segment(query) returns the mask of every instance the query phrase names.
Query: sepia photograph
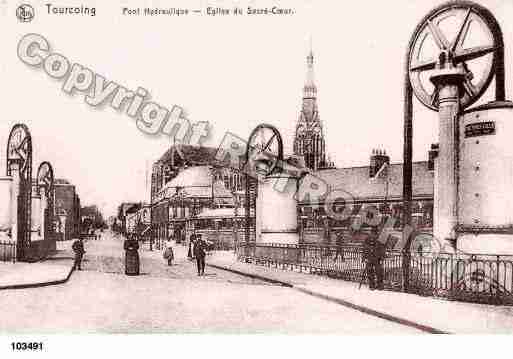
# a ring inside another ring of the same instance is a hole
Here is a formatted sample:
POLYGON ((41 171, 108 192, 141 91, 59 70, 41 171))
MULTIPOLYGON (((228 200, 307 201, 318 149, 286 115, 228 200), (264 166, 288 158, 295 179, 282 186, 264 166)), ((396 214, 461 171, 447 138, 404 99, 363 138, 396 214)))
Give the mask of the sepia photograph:
MULTIPOLYGON (((9 357, 25 352, 118 356, 166 355, 183 356, 311 356, 340 355, 359 355, 360 348, 375 341, 378 356, 410 343, 411 350, 438 345, 444 339, 417 340, 429 334, 499 336, 513 334, 513 101, 513 0, 338 1, 288 0, 70 0, 58 2, 0 0, 2 59, 1 63, 0 194, 0 351, 9 357)), ((472 339, 457 344, 469 349, 472 339)))

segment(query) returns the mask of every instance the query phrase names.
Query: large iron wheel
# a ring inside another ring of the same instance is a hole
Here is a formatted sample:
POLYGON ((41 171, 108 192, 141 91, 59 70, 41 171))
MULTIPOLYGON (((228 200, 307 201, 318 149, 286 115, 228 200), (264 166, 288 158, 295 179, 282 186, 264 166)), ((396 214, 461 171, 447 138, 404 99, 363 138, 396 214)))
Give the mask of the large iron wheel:
POLYGON ((282 138, 278 130, 274 126, 267 124, 259 124, 252 132, 249 137, 246 152, 246 163, 253 167, 258 174, 269 175, 274 172, 276 168, 280 165, 283 160, 283 143, 282 138))
POLYGON ((20 260, 27 260, 27 251, 30 246, 31 236, 31 211, 32 189, 32 141, 30 132, 25 124, 16 124, 12 129, 10 133, 7 145, 7 159, 6 163, 7 171, 7 176, 12 176, 12 164, 17 163, 19 167, 20 188, 18 198, 18 213, 16 221, 18 225, 17 238, 18 243, 16 256, 20 260))
POLYGON ((418 100, 432 110, 438 111, 438 91, 429 80, 430 75, 435 69, 442 56, 451 61, 454 66, 461 67, 465 72, 465 79, 461 93, 460 105, 463 109, 475 103, 485 92, 497 70, 497 66, 503 57, 503 42, 500 28, 492 14, 486 9, 477 4, 467 1, 454 1, 445 4, 433 10, 421 21, 413 35, 409 50, 408 63, 409 78, 414 93, 418 100))
POLYGON ((54 180, 54 176, 53 169, 50 163, 45 161, 41 163, 38 169, 37 175, 37 179, 38 193, 40 188, 44 188, 47 198, 53 187, 54 180))
POLYGON ((17 124, 12 129, 9 136, 7 147, 7 175, 10 176, 11 172, 10 166, 12 162, 19 162, 20 177, 25 180, 31 180, 32 152, 32 142, 30 133, 27 126, 24 124, 17 124))

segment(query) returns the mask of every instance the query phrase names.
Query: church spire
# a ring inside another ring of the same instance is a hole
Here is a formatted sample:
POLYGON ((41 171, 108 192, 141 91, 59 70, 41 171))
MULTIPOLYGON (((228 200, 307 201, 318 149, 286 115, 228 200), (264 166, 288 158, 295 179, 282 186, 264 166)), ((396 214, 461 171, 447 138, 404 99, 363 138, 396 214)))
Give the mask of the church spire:
POLYGON ((301 109, 296 127, 296 132, 294 140, 294 154, 303 157, 307 167, 315 171, 332 166, 326 162, 326 147, 323 129, 317 106, 317 89, 314 80, 314 57, 312 48, 310 42, 310 50, 307 56, 307 72, 306 81, 303 90, 303 96, 301 109))
POLYGON ((313 69, 314 62, 314 58, 311 40, 310 38, 310 50, 307 56, 307 71, 305 84, 303 90, 303 98, 315 98, 316 96, 317 90, 314 79, 314 67, 313 69))

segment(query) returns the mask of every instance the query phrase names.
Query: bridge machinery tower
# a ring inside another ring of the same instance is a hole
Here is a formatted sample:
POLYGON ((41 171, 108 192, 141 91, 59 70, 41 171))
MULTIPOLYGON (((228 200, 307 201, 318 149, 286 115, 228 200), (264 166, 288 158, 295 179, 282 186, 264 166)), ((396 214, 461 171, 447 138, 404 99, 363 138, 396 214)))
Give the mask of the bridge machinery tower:
POLYGON ((51 220, 53 216, 53 209, 52 198, 54 179, 54 174, 52 165, 49 162, 45 161, 39 165, 36 180, 36 195, 32 200, 32 227, 34 232, 36 232, 38 239, 45 240, 49 239, 52 225, 51 220))
POLYGON ((32 138, 28 127, 24 124, 15 124, 11 130, 7 145, 6 178, 9 179, 10 186, 10 197, 9 201, 10 207, 9 215, 11 222, 10 226, 11 234, 11 241, 16 243, 16 260, 23 261, 29 259, 31 242, 31 218, 32 196, 32 138))
POLYGON ((304 166, 296 162, 294 157, 284 160, 282 136, 274 126, 266 124, 261 124, 254 129, 250 135, 246 151, 246 171, 251 172, 252 177, 256 178, 255 201, 255 220, 256 234, 256 243, 299 244, 297 217, 297 203, 296 194, 304 166))
POLYGON ((505 100, 504 77, 504 43, 501 29, 493 14, 487 9, 471 1, 450 1, 432 10, 418 25, 411 38, 406 57, 405 81, 404 154, 403 190, 406 224, 411 223, 413 106, 412 93, 426 107, 439 113, 439 149, 435 164, 434 199, 434 235, 437 240, 450 243, 459 251, 467 253, 513 254, 513 147, 510 141, 513 136, 513 103, 505 100), (495 101, 469 109, 487 90, 495 76, 495 101))

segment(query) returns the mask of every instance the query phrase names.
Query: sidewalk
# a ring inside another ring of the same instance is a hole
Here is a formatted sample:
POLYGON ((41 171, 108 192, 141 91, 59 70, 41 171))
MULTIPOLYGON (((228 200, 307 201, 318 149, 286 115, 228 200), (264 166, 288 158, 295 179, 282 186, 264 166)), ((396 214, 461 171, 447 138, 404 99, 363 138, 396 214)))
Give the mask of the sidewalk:
POLYGON ((67 281, 73 271, 73 267, 74 261, 72 256, 69 251, 69 243, 58 242, 57 252, 43 261, 32 263, 19 262, 15 263, 0 262, 0 290, 5 289, 18 289, 39 287, 51 285, 61 284, 67 281))
POLYGON ((330 278, 244 263, 237 262, 232 251, 214 253, 207 258, 207 265, 253 277, 273 281, 310 295, 334 302, 371 315, 419 329, 429 333, 484 334, 513 333, 513 307, 505 307, 448 301, 434 298, 389 291, 371 291, 365 286, 358 290, 358 284, 330 278))

